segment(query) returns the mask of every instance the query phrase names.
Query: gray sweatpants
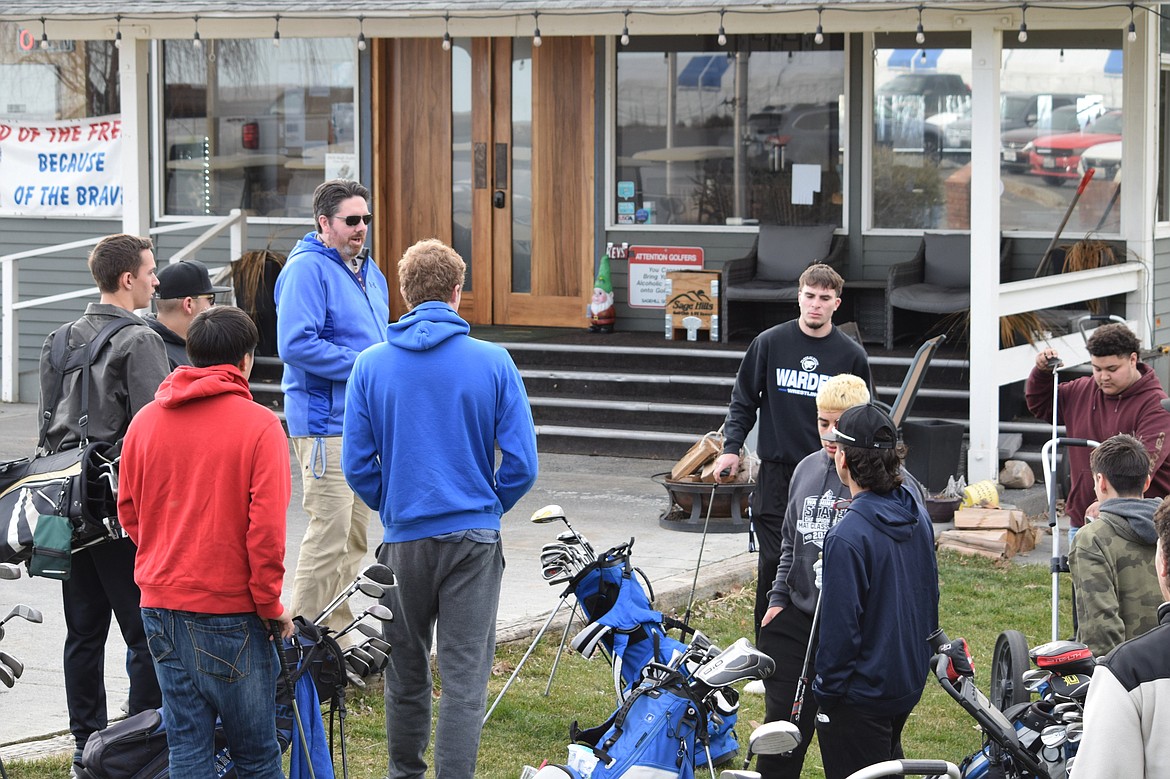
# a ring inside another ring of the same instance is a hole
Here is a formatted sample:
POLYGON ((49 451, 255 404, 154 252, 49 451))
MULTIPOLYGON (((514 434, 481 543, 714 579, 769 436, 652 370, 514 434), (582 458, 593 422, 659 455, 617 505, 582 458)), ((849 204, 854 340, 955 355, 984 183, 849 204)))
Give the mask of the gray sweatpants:
POLYGON ((425 776, 427 766, 424 757, 431 730, 432 677, 429 660, 433 633, 437 623, 437 654, 442 690, 435 736, 435 776, 439 779, 473 779, 495 646, 495 626, 504 561, 501 543, 487 544, 464 540, 452 543, 425 539, 381 546, 377 559, 395 570, 400 586, 389 589, 381 601, 393 611, 394 620, 383 628, 392 649, 385 675, 385 703, 389 760, 388 779, 414 779, 425 776))

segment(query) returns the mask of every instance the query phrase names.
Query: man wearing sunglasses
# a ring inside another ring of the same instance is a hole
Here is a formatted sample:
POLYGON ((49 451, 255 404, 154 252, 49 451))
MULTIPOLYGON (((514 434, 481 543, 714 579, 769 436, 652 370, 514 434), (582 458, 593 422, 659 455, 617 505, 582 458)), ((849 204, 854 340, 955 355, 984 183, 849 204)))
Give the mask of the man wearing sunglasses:
POLYGON ((144 318, 148 325, 163 339, 171 369, 191 363, 186 350, 186 338, 190 324, 196 315, 214 305, 218 296, 230 291, 227 287, 213 286, 207 266, 198 260, 185 260, 171 263, 159 268, 157 275, 159 283, 155 293, 155 305, 157 314, 148 314, 144 318))
MULTIPOLYGON (((315 228, 294 246, 275 283, 278 347, 284 366, 282 385, 286 423, 300 467, 304 508, 309 520, 296 566, 291 612, 313 620, 345 583, 353 579, 366 553, 370 510, 350 489, 341 470, 341 439, 346 385, 358 354, 371 345, 385 342, 389 317, 388 286, 382 271, 362 252, 370 223, 369 190, 357 181, 334 179, 318 185, 313 197, 315 228)), ((345 603, 334 611, 327 623, 336 630, 353 621, 345 603)))

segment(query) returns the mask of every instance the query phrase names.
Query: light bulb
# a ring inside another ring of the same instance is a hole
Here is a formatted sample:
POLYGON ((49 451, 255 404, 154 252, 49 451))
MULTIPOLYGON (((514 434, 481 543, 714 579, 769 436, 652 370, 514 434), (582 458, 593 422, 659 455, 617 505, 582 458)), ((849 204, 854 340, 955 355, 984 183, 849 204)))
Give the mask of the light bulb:
POLYGON ((815 44, 820 45, 824 43, 824 36, 822 26, 818 24, 814 38, 815 44))
POLYGON ((1018 35, 1018 40, 1020 43, 1024 43, 1027 41, 1028 37, 1027 27, 1025 23, 1021 22, 1018 35))
POLYGON ((720 25, 717 38, 717 42, 719 46, 725 46, 727 43, 727 37, 725 33, 724 28, 720 25))
POLYGON ((623 28, 623 31, 620 37, 620 41, 621 45, 626 46, 630 43, 630 37, 629 33, 628 28, 623 28))
POLYGON ((1135 22, 1131 20, 1128 27, 1127 38, 1128 42, 1136 42, 1137 38, 1135 22))
POLYGON ((452 40, 449 32, 445 32, 442 41, 442 49, 445 51, 450 51, 452 47, 452 40))
POLYGON ((918 23, 915 39, 917 44, 921 45, 925 43, 926 38, 925 37, 923 25, 920 23, 918 23))
POLYGON ((532 43, 533 47, 540 47, 542 44, 542 39, 539 28, 535 28, 532 43))

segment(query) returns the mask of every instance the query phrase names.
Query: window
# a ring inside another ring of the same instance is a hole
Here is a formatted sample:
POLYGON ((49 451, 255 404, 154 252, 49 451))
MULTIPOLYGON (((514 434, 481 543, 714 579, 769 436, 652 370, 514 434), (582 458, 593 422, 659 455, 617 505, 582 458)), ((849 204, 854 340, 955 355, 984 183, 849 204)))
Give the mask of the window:
MULTIPOLYGON (((1054 231, 1087 167, 1096 171, 1069 222, 1070 231, 1117 232, 1120 218, 1119 188, 1121 152, 1122 55, 1119 35, 1090 32, 1067 38, 1068 46, 1060 46, 1059 34, 1048 33, 1040 45, 1014 47, 1015 35, 1005 34, 1001 73, 1001 225, 1004 230, 1054 231), (1117 48, 1096 48, 1102 41, 1117 42, 1117 48)), ((892 46, 874 50, 873 227, 906 229, 969 229, 971 125, 970 52, 967 48, 915 49, 892 46)), ((902 36, 883 36, 896 44, 904 41, 902 36)))
POLYGON ((970 54, 967 48, 923 49, 908 47, 877 48, 874 53, 873 152, 873 226, 877 228, 923 229, 970 226, 966 199, 947 198, 947 181, 970 160, 970 54))
POLYGON ((841 134, 845 75, 844 35, 827 35, 825 44, 814 46, 811 35, 739 36, 720 48, 714 38, 640 38, 618 49, 616 101, 616 167, 613 222, 623 224, 713 225, 752 223, 841 225, 843 158, 841 134))
POLYGON ((49 121, 79 119, 120 113, 120 97, 118 75, 118 51, 111 41, 78 41, 49 39, 45 47, 41 48, 40 27, 25 27, 15 23, 0 22, 0 82, 4 85, 0 105, 0 119, 49 121))
POLYGON ((355 51, 351 39, 286 39, 277 48, 268 40, 205 40, 200 48, 191 41, 165 41, 162 49, 164 81, 162 93, 165 213, 176 215, 206 214, 223 215, 235 207, 257 216, 311 217, 314 187, 330 177, 357 178, 354 126, 355 51))

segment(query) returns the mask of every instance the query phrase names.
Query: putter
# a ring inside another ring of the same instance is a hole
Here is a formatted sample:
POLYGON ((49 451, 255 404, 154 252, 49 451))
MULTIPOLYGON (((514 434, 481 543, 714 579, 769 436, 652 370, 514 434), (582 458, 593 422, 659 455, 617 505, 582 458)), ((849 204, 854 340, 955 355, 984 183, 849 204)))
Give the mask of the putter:
POLYGON ((8 667, 15 678, 21 678, 24 668, 24 664, 16 658, 5 652, 0 651, 0 664, 8 667))
POLYGON ((287 658, 284 651, 284 640, 281 635, 280 622, 276 620, 269 620, 269 626, 271 635, 273 639, 285 687, 290 696, 294 717, 309 774, 310 779, 316 779, 304 726, 291 677, 287 658))

